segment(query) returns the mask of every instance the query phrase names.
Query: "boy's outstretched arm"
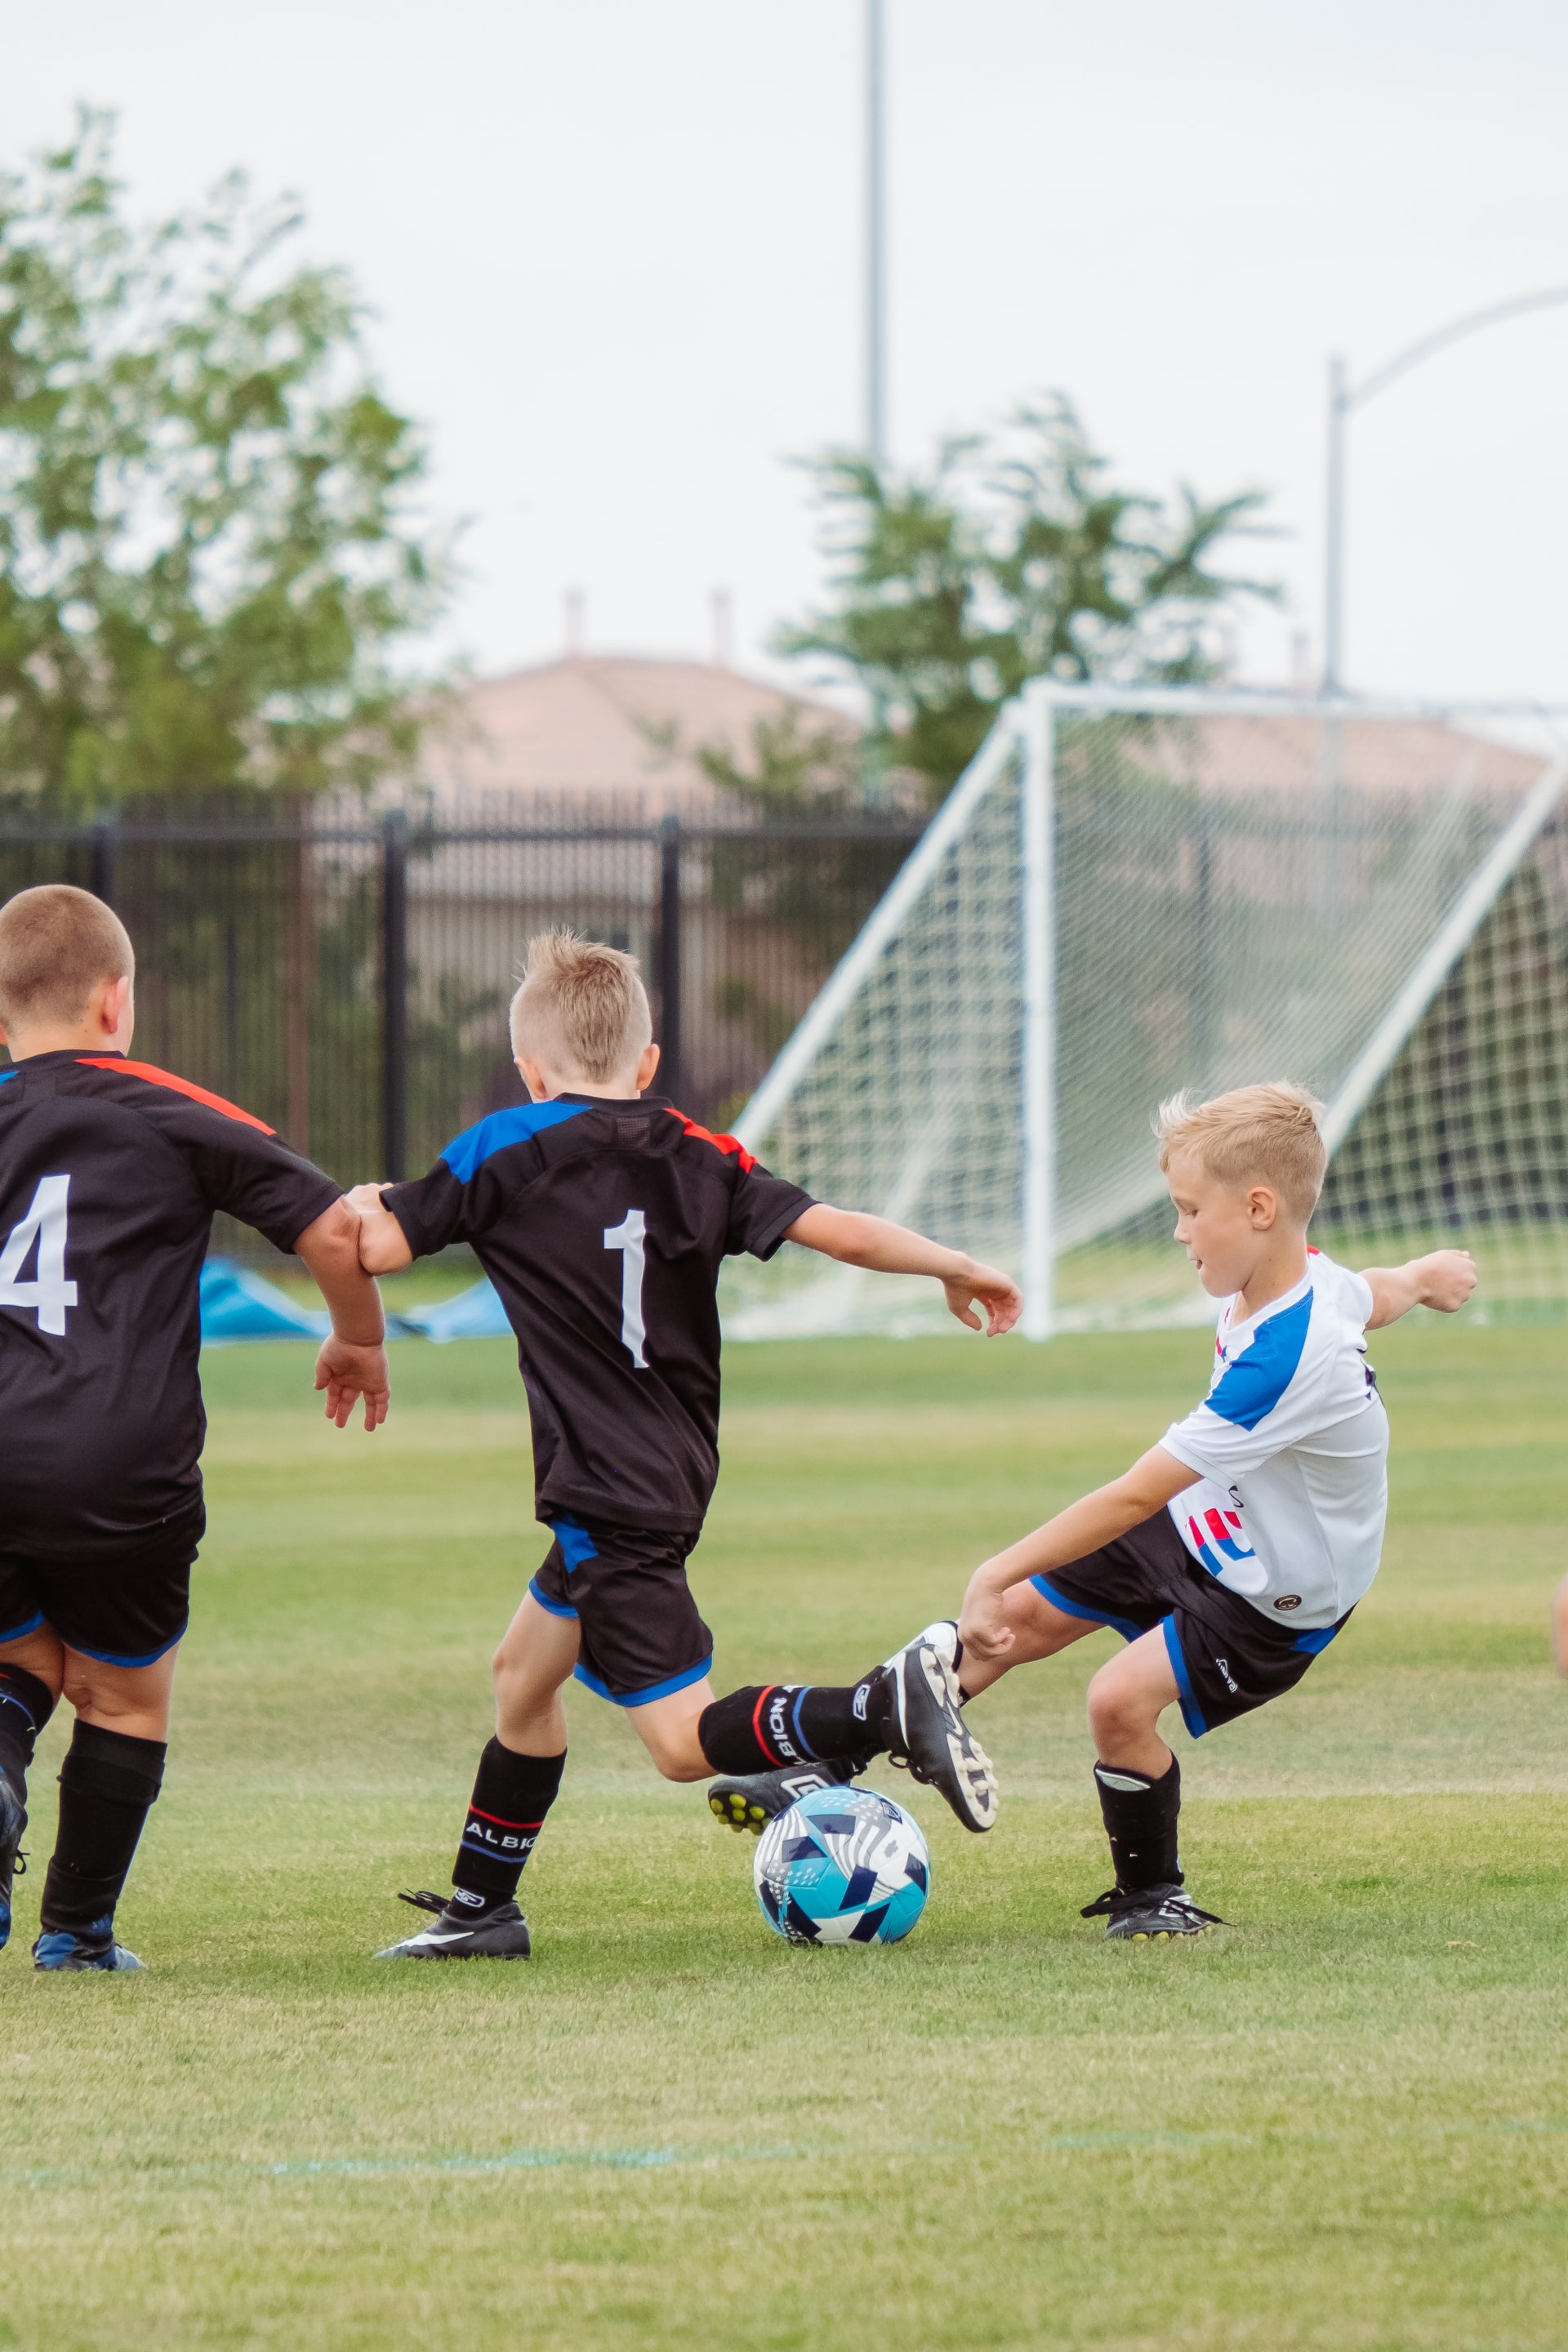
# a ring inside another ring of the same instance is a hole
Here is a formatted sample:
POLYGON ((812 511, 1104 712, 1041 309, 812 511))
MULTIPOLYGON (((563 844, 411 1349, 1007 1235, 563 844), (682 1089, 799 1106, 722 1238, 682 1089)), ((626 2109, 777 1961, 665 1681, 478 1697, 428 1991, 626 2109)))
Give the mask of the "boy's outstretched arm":
POLYGON ((1468 1251, 1452 1249, 1435 1252, 1394 1268, 1363 1268, 1362 1276, 1373 1290, 1373 1308, 1365 1327, 1370 1330, 1389 1325, 1418 1305, 1447 1312, 1455 1312, 1466 1303, 1476 1286, 1479 1274, 1468 1251))
POLYGON ((1049 1573, 1104 1546, 1156 1514, 1173 1496, 1197 1482, 1199 1474, 1158 1445, 1141 1457, 1122 1476, 1068 1507, 1051 1520, 976 1570, 966 1591, 960 1622, 960 1640, 981 1659, 999 1658, 1013 1643, 1016 1635, 1003 1619, 1001 1598, 1012 1587, 1035 1575, 1049 1573))
POLYGON ((930 1276, 942 1282, 949 1311, 968 1327, 994 1337, 1008 1331, 1017 1320, 1024 1301, 1017 1285, 1005 1274, 879 1216, 816 1204, 786 1229, 784 1238, 841 1262, 877 1271, 930 1276), (976 1301, 985 1309, 985 1326, 973 1307, 976 1301))
POLYGON ((358 1398, 363 1397, 365 1428, 372 1431, 386 1417, 389 1407, 389 1380, 384 1348, 384 1319, 377 1286, 360 1264, 359 1221, 345 1198, 341 1198, 297 1238, 294 1248, 321 1289, 331 1317, 333 1329, 318 1352, 314 1386, 327 1391, 326 1414, 340 1429, 345 1426, 358 1398))
POLYGON ((358 1243, 359 1264, 371 1275, 397 1271, 412 1263, 413 1252, 400 1223, 382 1203, 380 1183, 366 1183, 356 1187, 345 1196, 349 1208, 359 1216, 358 1243))

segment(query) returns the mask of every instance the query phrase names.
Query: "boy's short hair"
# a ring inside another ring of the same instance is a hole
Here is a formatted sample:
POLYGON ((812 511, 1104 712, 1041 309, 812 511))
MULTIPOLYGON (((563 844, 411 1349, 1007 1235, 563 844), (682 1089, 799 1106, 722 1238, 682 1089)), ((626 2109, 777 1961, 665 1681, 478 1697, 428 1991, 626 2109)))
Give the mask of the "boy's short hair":
POLYGON ((510 1029, 514 1055, 525 1055, 561 1075, 573 1073, 597 1083, 634 1066, 652 1039, 651 1011, 635 957, 563 929, 539 934, 529 942, 523 976, 510 1006, 510 1029))
POLYGON ((1324 1106, 1308 1088, 1291 1082, 1280 1081, 1240 1087, 1200 1103, 1186 1090, 1162 1102, 1154 1125, 1160 1142, 1160 1167, 1166 1172, 1173 1153, 1190 1154, 1215 1181, 1239 1189, 1261 1181, 1278 1192, 1288 1211, 1304 1226, 1310 1220, 1322 1189, 1328 1156, 1317 1121, 1324 1106))
POLYGON ((48 1022, 75 1023, 84 1015, 92 989, 101 981, 134 975, 134 951, 125 928, 110 908, 92 893, 58 883, 24 889, 0 907, 0 1024, 9 1032, 48 1022))

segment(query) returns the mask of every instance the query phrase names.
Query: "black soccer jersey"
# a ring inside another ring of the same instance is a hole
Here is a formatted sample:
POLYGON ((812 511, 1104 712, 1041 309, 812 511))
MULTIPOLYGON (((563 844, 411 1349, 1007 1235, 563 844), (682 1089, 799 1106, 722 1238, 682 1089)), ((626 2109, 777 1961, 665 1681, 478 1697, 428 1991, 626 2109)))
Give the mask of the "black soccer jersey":
POLYGON ((37 1055, 0 1072, 0 1548, 41 1559, 100 1558, 143 1544, 162 1527, 200 1508, 204 1418, 199 1381, 199 1279, 215 1210, 229 1211, 285 1249, 339 1197, 340 1188, 258 1119, 178 1077, 115 1054, 88 1056, 72 1050, 37 1055))
POLYGON ((531 1408, 538 1517, 563 1515, 677 1532, 700 1528, 717 1478, 721 1338, 715 1289, 723 1255, 745 1252, 767 1260, 812 1197, 765 1171, 731 1138, 712 1136, 658 1097, 610 1102, 566 1093, 549 1101, 495 1112, 453 1141, 426 1177, 383 1191, 416 1257, 459 1241, 469 1243, 496 1286, 515 1333, 531 1408))

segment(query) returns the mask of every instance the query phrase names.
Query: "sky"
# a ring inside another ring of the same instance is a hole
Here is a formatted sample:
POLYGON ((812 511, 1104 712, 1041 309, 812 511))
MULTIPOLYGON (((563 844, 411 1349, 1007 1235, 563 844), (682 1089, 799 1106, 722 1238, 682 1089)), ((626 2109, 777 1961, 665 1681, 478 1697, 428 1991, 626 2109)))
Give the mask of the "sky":
MULTIPOLYGON (((463 583, 442 644, 489 674, 559 653, 574 591, 586 650, 712 656, 720 591, 741 666, 780 676, 769 638, 823 594, 828 573, 800 458, 862 433, 863 0, 460 0, 443 11, 394 0, 279 0, 243 12, 196 0, 84 0, 53 11, 1 0, 0 159, 9 163, 65 135, 78 100, 119 112, 121 163, 137 210, 174 210, 235 164, 305 205, 304 252, 349 268, 370 310, 369 345, 385 391, 429 431, 432 511, 462 528, 463 583)), ((1242 554, 1286 584, 1287 605, 1249 619, 1236 646, 1242 677, 1276 685, 1321 662, 1323 415, 1328 355, 1344 353, 1355 379, 1448 318, 1568 279, 1568 10, 1533 0, 1319 0, 1311 8, 1214 0, 1068 10, 1047 0, 888 0, 889 447, 903 465, 1045 388, 1068 392, 1123 486, 1265 490, 1280 536, 1242 554)), ((1487 331, 1421 367, 1351 422, 1346 677, 1361 691, 1568 700, 1568 306, 1487 331)))

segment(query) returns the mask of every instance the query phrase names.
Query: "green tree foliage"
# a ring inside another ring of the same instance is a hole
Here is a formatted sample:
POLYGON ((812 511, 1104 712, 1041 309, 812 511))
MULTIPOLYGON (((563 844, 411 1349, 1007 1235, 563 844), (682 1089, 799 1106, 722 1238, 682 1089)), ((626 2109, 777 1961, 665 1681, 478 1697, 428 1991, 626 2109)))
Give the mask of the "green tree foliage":
POLYGON ((874 769, 914 771, 934 801, 943 795, 981 745, 1000 706, 1033 677, 1182 682, 1215 676, 1214 624, 1221 607, 1241 596, 1275 596, 1273 585, 1229 576, 1210 568, 1222 543, 1257 530, 1260 494, 1247 490, 1212 505, 1184 487, 1172 503, 1111 487, 1070 403, 1058 394, 1016 413, 1001 432, 947 442, 929 474, 901 476, 853 451, 830 451, 811 465, 828 522, 828 548, 840 563, 833 608, 780 633, 778 649, 791 656, 826 656, 868 688, 877 718, 867 748, 874 769))
POLYGON ((360 307, 341 272, 297 265, 284 249, 299 218, 286 207, 258 205, 242 176, 224 181, 199 210, 143 229, 127 218, 107 118, 83 113, 74 141, 23 173, 0 173, 0 791, 65 810, 88 810, 153 793, 248 785, 310 794, 344 782, 363 784, 410 757, 417 730, 411 678, 394 665, 398 641, 432 617, 443 593, 446 562, 411 511, 426 460, 420 436, 375 389, 359 345, 360 307))

